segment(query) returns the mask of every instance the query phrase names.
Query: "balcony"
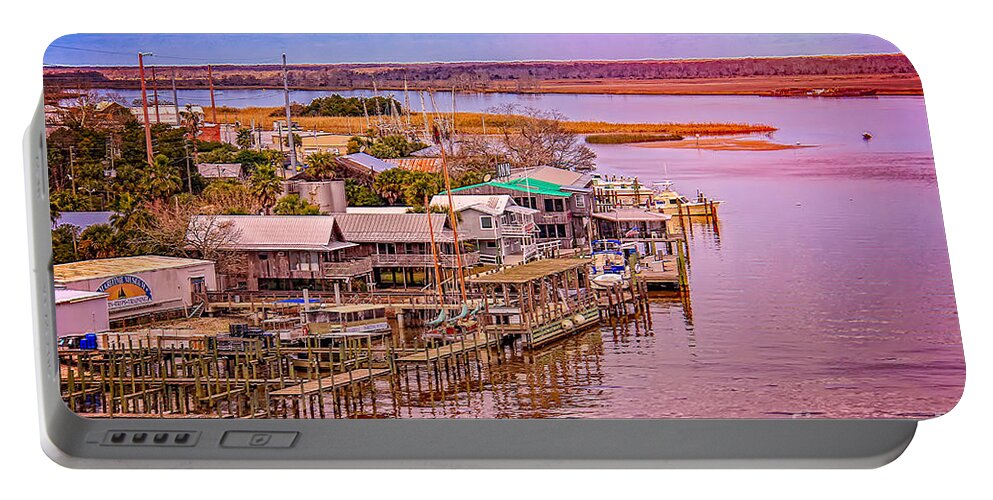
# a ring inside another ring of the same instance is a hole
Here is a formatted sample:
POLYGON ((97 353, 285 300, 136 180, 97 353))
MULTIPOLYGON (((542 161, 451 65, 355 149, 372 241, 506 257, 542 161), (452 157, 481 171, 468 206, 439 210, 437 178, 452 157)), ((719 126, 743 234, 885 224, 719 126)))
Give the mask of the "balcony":
MULTIPOLYGON (((434 265, 434 261, 431 254, 376 254, 371 256, 373 267, 430 267, 434 265)), ((479 252, 466 252, 461 255, 463 266, 473 266, 479 264, 479 252)), ((438 258, 440 265, 444 267, 451 268, 457 267, 456 262, 456 256, 453 254, 440 254, 438 258)))
POLYGON ((354 260, 339 262, 323 262, 321 269, 323 277, 327 279, 344 278, 348 278, 371 273, 373 264, 371 258, 363 258, 354 260))

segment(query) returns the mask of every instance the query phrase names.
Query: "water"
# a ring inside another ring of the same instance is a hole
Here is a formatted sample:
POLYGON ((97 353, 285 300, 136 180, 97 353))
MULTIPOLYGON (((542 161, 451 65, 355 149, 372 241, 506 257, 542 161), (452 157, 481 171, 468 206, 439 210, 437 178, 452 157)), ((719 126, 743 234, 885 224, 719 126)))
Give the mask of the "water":
MULTIPOLYGON (((563 113, 571 119, 622 122, 709 121, 763 123, 780 128, 771 137, 778 142, 812 144, 818 147, 776 151, 707 151, 647 148, 629 145, 594 145, 600 171, 639 176, 644 184, 663 178, 663 164, 679 190, 692 195, 696 189, 723 201, 718 235, 706 224, 694 225, 691 239, 690 311, 678 301, 660 300, 652 304, 653 332, 616 334, 609 328, 568 339, 498 370, 482 388, 449 395, 444 403, 400 405, 398 416, 563 417, 696 417, 700 418, 767 417, 928 417, 947 412, 959 398, 964 380, 964 364, 924 104, 922 97, 840 98, 777 98, 742 96, 459 95, 459 111, 483 111, 500 104, 515 103, 563 113), (863 130, 873 133, 872 141, 862 141, 863 130)), ((218 105, 280 105, 277 91, 235 90, 219 92, 218 105)), ((206 92, 183 91, 180 102, 210 103, 206 92)), ((304 102, 325 92, 293 92, 294 100, 304 102)), ((450 110, 450 97, 441 93, 436 99, 442 110, 450 110)))

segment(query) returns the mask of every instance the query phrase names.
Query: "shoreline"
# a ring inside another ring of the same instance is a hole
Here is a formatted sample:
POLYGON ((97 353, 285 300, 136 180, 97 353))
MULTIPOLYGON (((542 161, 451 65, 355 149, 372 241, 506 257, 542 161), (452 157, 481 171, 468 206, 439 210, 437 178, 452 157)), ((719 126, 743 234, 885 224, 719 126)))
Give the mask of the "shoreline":
POLYGON ((776 151, 794 149, 802 149, 818 147, 818 145, 810 144, 790 144, 780 143, 749 136, 738 136, 736 137, 710 137, 698 139, 694 138, 687 138, 680 141, 664 141, 624 144, 628 146, 655 149, 693 149, 713 151, 776 151))

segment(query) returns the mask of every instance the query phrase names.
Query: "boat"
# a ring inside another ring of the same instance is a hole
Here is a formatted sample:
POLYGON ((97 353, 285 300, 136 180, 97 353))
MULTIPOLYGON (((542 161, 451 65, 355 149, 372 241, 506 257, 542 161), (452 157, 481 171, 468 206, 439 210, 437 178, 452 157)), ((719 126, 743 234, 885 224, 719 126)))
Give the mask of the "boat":
POLYGON ((391 331, 386 316, 386 307, 382 305, 370 304, 353 304, 349 305, 321 306, 313 308, 303 312, 307 320, 306 327, 310 335, 322 335, 347 333, 354 334, 366 334, 386 332, 391 331))
POLYGON ((716 216, 718 208, 724 201, 707 198, 703 193, 698 191, 695 199, 691 199, 678 193, 673 187, 673 183, 669 180, 653 183, 651 206, 654 210, 668 215, 679 216, 683 215, 692 216, 716 216))
POLYGON ((868 141, 872 139, 873 137, 871 133, 867 131, 866 131, 862 133, 862 136, 863 140, 868 141))

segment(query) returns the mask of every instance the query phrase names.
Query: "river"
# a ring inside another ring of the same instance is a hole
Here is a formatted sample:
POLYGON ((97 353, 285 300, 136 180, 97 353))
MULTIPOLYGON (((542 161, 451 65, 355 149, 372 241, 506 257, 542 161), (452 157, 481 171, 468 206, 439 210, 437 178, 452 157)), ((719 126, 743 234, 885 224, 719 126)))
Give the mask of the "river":
MULTIPOLYGON (((924 102, 920 97, 837 98, 781 98, 746 96, 671 96, 459 94, 458 111, 484 111, 499 104, 514 103, 560 112, 570 119, 621 122, 760 122, 779 128, 771 137, 777 142, 810 144, 816 147, 775 151, 705 151, 617 145, 594 145, 599 171, 639 176, 644 184, 663 179, 665 167, 678 190, 691 195, 698 189, 722 201, 718 233, 707 224, 695 224, 691 235, 690 309, 678 301, 660 300, 652 305, 653 331, 615 333, 609 328, 568 339, 507 367, 481 390, 451 396, 443 405, 401 407, 399 416, 566 417, 678 417, 723 418, 745 417, 922 418, 942 414, 955 405, 964 384, 964 362, 924 102), (862 131, 872 132, 872 141, 862 140, 862 131)), ((218 106, 281 105, 279 91, 228 90, 218 92, 218 106)), ((182 91, 179 102, 210 103, 205 91, 182 91)), ((324 92, 293 92, 294 101, 306 102, 324 92)), ((441 92, 436 99, 442 110, 450 110, 451 96, 441 92)))

